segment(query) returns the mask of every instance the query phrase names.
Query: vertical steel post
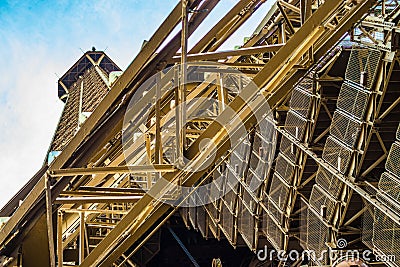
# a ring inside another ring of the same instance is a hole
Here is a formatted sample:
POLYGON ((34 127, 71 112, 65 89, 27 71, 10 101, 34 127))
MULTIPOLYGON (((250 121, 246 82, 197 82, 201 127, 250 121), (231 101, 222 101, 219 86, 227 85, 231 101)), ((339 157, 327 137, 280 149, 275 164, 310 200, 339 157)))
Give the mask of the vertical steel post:
POLYGON ((187 50, 188 28, 187 5, 188 0, 181 0, 182 12, 182 20, 181 43, 181 60, 178 91, 177 98, 177 103, 176 116, 177 120, 176 124, 177 146, 177 155, 178 165, 183 166, 184 164, 184 157, 183 153, 185 149, 185 143, 186 135, 185 131, 186 117, 186 103, 185 105, 186 97, 187 68, 187 50))
POLYGON ((50 177, 47 173, 45 176, 45 180, 46 200, 46 209, 47 229, 49 247, 50 261, 50 266, 52 267, 56 267, 55 255, 54 236, 53 231, 52 210, 51 188, 51 184, 50 177))
POLYGON ((79 264, 81 264, 82 263, 84 259, 85 247, 85 216, 84 212, 80 212, 80 224, 79 241, 79 264))
POLYGON ((63 265, 63 256, 62 237, 62 229, 63 213, 60 209, 58 212, 57 221, 57 253, 58 263, 58 267, 62 267, 63 265))

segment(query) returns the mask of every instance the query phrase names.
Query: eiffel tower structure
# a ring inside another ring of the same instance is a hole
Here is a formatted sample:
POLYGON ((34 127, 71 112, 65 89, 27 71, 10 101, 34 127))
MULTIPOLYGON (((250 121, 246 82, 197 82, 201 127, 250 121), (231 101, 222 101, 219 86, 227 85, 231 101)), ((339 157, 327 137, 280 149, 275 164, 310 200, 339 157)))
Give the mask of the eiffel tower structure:
POLYGON ((182 0, 175 7, 124 72, 103 51, 89 50, 58 80, 58 96, 65 105, 43 166, 0 211, 0 266, 272 266, 400 266, 400 26, 400 3, 395 0, 275 0, 251 36, 236 50, 219 49, 266 1, 260 0, 240 0, 189 49, 187 41, 219 3, 213 0, 182 0))

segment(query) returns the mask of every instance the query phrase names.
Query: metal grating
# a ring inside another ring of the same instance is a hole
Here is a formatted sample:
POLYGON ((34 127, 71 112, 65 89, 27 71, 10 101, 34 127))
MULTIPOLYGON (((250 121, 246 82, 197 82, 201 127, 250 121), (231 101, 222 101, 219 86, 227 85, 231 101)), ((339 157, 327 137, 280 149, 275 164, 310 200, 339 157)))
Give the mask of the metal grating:
POLYGON ((250 211, 254 213, 256 210, 258 202, 256 195, 254 195, 254 192, 252 193, 249 192, 249 188, 245 186, 243 186, 242 189, 242 200, 246 206, 250 211))
POLYGON ((277 206, 282 210, 284 210, 286 206, 287 201, 289 197, 290 190, 288 185, 287 185, 281 180, 277 174, 274 174, 272 180, 269 195, 271 200, 274 201, 277 206))
POLYGON ((323 152, 322 157, 325 160, 333 167, 335 168, 342 173, 345 173, 348 167, 351 157, 352 151, 337 140, 330 136, 327 139, 323 152))
POLYGON ((301 89, 310 93, 313 93, 314 89, 314 83, 313 79, 307 76, 306 76, 295 86, 301 89))
POLYGON ((234 237, 235 237, 235 229, 234 224, 235 220, 235 216, 231 210, 224 204, 223 204, 221 208, 221 229, 224 234, 228 240, 232 245, 235 245, 236 241, 234 237))
POLYGON ((319 166, 319 168, 316 175, 316 183, 327 192, 332 196, 335 198, 337 198, 341 192, 344 184, 339 179, 335 177, 328 171, 323 168, 325 167, 319 166))
POLYGON ((362 233, 361 237, 362 241, 368 248, 372 249, 373 247, 372 239, 373 237, 373 233, 374 213, 374 209, 372 205, 368 203, 369 204, 364 203, 367 205, 366 208, 365 212, 363 213, 362 224, 362 233))
POLYGON ((310 112, 311 111, 313 95, 309 93, 298 88, 294 88, 292 92, 290 103, 290 109, 301 115, 301 116, 305 118, 309 118, 310 112))
POLYGON ((284 217, 284 211, 280 210, 278 206, 272 201, 268 200, 267 202, 267 206, 268 210, 272 215, 279 223, 283 223, 284 217))
POLYGON ((295 145, 287 138, 284 136, 283 135, 280 144, 280 152, 293 162, 295 162, 297 159, 300 153, 300 149, 295 145))
POLYGON ((397 142, 397 141, 393 143, 389 152, 385 167, 389 172, 400 178, 400 166, 399 168, 400 160, 400 142, 397 142))
POLYGON ((384 172, 381 176, 381 178, 379 182, 378 187, 395 201, 397 201, 400 205, 400 180, 394 176, 387 172, 384 172))
POLYGON ((287 114, 287 115, 284 128, 289 134, 298 140, 302 141, 306 130, 307 124, 307 120, 303 118, 299 115, 297 114, 293 111, 289 110, 287 114))
MULTIPOLYGON (((237 185, 237 184, 240 179, 240 178, 231 165, 227 164, 226 173, 226 184, 227 188, 229 185, 229 188, 236 188, 235 185, 237 185)), ((237 165, 236 168, 239 168, 237 165)), ((229 190, 228 188, 226 189, 229 190)))
POLYGON ((280 154, 279 154, 276 160, 275 171, 277 173, 289 184, 292 184, 293 179, 295 170, 295 167, 293 163, 289 160, 280 154))
POLYGON ((219 213, 215 206, 214 207, 214 203, 211 203, 204 206, 208 217, 207 223, 208 221, 208 227, 215 238, 219 238, 220 237, 220 233, 218 225, 219 217, 218 215, 219 213))
POLYGON ((391 263, 396 266, 400 266, 400 249, 399 251, 400 243, 400 225, 397 224, 384 214, 384 213, 377 209, 375 209, 375 215, 373 235, 373 244, 377 251, 383 253, 386 257, 386 263, 391 263))
POLYGON ((208 236, 208 224, 206 212, 204 207, 203 206, 199 206, 196 210, 197 214, 196 213, 197 223, 197 229, 199 230, 203 237, 207 238, 208 236))
POLYGON ((326 208, 326 218, 324 218, 328 221, 331 221, 333 217, 335 211, 336 203, 334 199, 326 192, 321 188, 317 185, 314 185, 312 189, 311 194, 309 201, 311 206, 316 210, 319 211, 324 205, 326 208))
POLYGON ((264 235, 268 238, 269 242, 273 245, 275 249, 279 250, 283 250, 284 246, 284 242, 285 238, 284 239, 284 234, 276 224, 269 218, 267 214, 264 215, 263 224, 264 222, 263 231, 264 235))
POLYGON ((368 54, 368 49, 353 48, 351 51, 350 57, 348 61, 348 65, 345 74, 345 79, 353 82, 357 84, 361 84, 360 83, 361 72, 363 72, 367 63, 368 54))
POLYGON ((349 59, 348 64, 345 75, 345 79, 364 87, 368 89, 372 87, 377 71, 380 60, 381 54, 379 51, 370 49, 357 48, 353 48, 349 59))
POLYGON ((349 117, 344 113, 339 111, 335 111, 333 117, 332 122, 330 128, 330 133, 338 139, 347 145, 353 148, 358 138, 362 122, 354 120, 349 117))
POLYGON ((352 115, 358 119, 363 120, 369 98, 369 94, 365 91, 361 90, 346 82, 345 81, 342 85, 338 98, 337 103, 338 109, 342 110, 352 115))
POLYGON ((255 214, 254 214, 246 208, 246 206, 242 204, 240 207, 238 219, 238 230, 242 236, 244 241, 245 241, 249 248, 252 250, 256 249, 256 237, 258 237, 254 234, 258 231, 256 224, 255 214))
POLYGON ((231 210, 235 210, 236 209, 237 197, 237 188, 238 186, 236 184, 236 189, 229 190, 225 195, 224 194, 223 200, 226 204, 231 210))
MULTIPOLYGON (((328 249, 327 245, 329 232, 328 228, 311 209, 307 208, 307 249, 315 251, 315 257, 312 257, 311 260, 318 265, 329 265, 329 260, 326 253, 322 253, 328 249)), ((314 256, 313 254, 310 256, 314 256)))
POLYGON ((217 222, 219 219, 219 211, 216 203, 213 202, 206 205, 205 206, 208 214, 211 219, 215 222, 217 222))

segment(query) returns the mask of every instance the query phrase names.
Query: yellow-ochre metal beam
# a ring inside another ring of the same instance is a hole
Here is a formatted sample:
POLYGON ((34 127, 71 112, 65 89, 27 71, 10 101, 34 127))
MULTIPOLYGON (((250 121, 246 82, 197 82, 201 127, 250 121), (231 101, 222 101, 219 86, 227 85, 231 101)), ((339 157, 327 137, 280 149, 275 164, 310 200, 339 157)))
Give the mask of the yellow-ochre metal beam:
POLYGON ((172 172, 176 171, 176 167, 174 165, 162 164, 156 164, 152 165, 143 165, 121 166, 100 167, 86 168, 74 168, 55 170, 49 171, 49 175, 52 177, 74 176, 83 175, 108 174, 118 174, 133 173, 131 174, 138 173, 145 173, 168 172, 172 172))
MULTIPOLYGON (((277 94, 278 86, 304 53, 318 41, 324 38, 333 39, 332 43, 338 41, 340 37, 336 32, 348 30, 343 28, 349 24, 342 24, 335 31, 325 26, 345 3, 341 1, 331 0, 325 2, 304 24, 253 79, 257 86, 264 87, 263 94, 256 99, 255 107, 260 107, 267 101, 272 107, 279 98, 268 99, 270 94, 277 94)), ((138 201, 136 205, 99 244, 87 257, 81 266, 109 266, 125 251, 135 242, 169 209, 168 205, 157 201, 151 196, 146 194, 138 201), (113 241, 120 240, 117 244, 113 241)), ((187 151, 187 156, 191 159, 201 160, 209 155, 198 150, 198 144, 205 138, 212 138, 219 148, 215 159, 226 152, 228 137, 226 132, 216 123, 212 123, 187 151)), ((240 114, 242 121, 249 126, 251 122, 252 112, 244 107, 256 93, 253 88, 245 88, 239 96, 229 106, 240 114)), ((179 179, 187 186, 191 185, 201 177, 201 173, 188 176, 185 172, 178 171, 165 175, 165 180, 160 180, 150 189, 161 194, 168 187, 168 183, 179 179)), ((354 11, 363 7, 368 8, 374 1, 365 0, 357 2, 348 12, 348 19, 353 23, 360 19, 362 14, 354 11)), ((219 122, 231 123, 231 119, 223 112, 220 116, 219 122)), ((323 42, 316 51, 323 52, 328 50, 327 42, 323 42)), ((278 90, 286 94, 291 88, 282 87, 278 90)))

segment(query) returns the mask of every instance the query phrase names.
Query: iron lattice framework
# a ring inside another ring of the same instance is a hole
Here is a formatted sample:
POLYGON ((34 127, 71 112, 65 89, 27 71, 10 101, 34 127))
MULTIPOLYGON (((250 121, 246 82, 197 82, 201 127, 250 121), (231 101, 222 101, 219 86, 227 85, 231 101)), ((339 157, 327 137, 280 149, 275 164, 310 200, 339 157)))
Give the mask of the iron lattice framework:
MULTIPOLYGON (((400 267, 400 202, 399 195, 400 171, 399 81, 400 62, 398 58, 400 5, 395 1, 280 0, 275 2, 252 36, 238 50, 220 51, 219 47, 266 1, 259 0, 241 0, 187 52, 186 41, 219 2, 211 0, 180 1, 116 82, 110 83, 110 73, 120 70, 102 51, 87 52, 59 81, 59 95, 66 105, 49 152, 49 161, 0 212, 7 220, 0 232, 1 266, 145 266, 160 250, 160 229, 179 214, 187 227, 197 230, 205 239, 225 239, 234 247, 245 247, 254 252, 264 248, 286 251, 314 251, 308 258, 308 265, 332 265, 336 259, 326 251, 337 253, 372 250, 375 262, 400 267), (183 156, 190 162, 208 162, 207 168, 198 168, 195 173, 181 166, 183 156), (176 185, 196 188, 205 184, 211 185, 208 191, 189 190, 182 199, 176 185), (216 105, 198 101, 183 109, 178 105, 201 97, 216 100, 216 105), (230 133, 245 129, 233 148, 230 133), (180 22, 183 30, 171 37, 166 45, 162 45, 180 22), (207 118, 194 118, 198 108, 206 111, 207 118), (206 140, 212 140, 214 148, 203 146, 206 140), (166 116, 176 108, 173 118, 166 116), (187 202, 202 204, 188 207, 187 202)), ((305 264, 304 258, 288 259, 267 258, 263 262, 254 255, 251 263, 264 266, 305 264)), ((194 265, 199 266, 169 225, 169 230, 188 255, 194 265)))

